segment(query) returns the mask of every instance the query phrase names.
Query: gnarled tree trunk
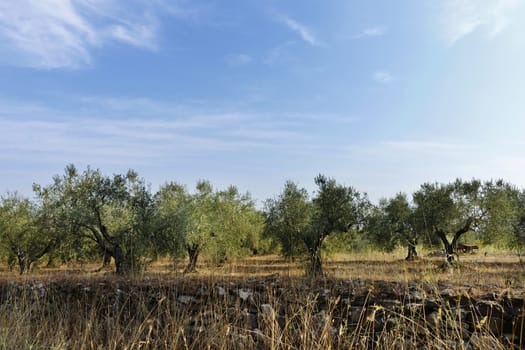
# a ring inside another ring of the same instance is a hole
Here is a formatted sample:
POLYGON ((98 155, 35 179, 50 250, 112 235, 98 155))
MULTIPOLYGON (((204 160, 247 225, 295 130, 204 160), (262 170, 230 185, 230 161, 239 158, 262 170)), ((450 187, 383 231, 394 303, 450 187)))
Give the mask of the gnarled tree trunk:
POLYGON ((418 257, 417 250, 416 252, 417 241, 417 237, 416 239, 412 239, 408 240, 408 251, 407 256, 405 259, 408 261, 412 261, 417 259, 418 257))
POLYGON ((315 277, 323 275, 322 260, 321 253, 321 249, 323 241, 326 236, 325 234, 321 234, 317 239, 305 239, 304 241, 308 249, 309 257, 308 265, 306 268, 306 275, 310 277, 315 277))
POLYGON ((31 259, 24 253, 20 253, 17 255, 17 259, 19 267, 19 274, 22 275, 28 273, 29 273, 32 263, 31 259))
POLYGON ((184 271, 184 273, 189 273, 198 271, 197 270, 197 262, 200 251, 200 245, 195 243, 187 246, 188 258, 189 258, 188 263, 184 271))
POLYGON ((129 274, 137 271, 139 267, 139 263, 133 253, 122 248, 122 242, 115 238, 109 235, 106 226, 103 225, 99 214, 99 220, 98 231, 96 227, 88 226, 87 227, 93 234, 96 241, 104 255, 104 263, 113 258, 116 269, 116 274, 121 275, 129 274))
POLYGON ((109 266, 110 262, 111 264, 111 259, 112 257, 110 253, 107 249, 103 249, 102 266, 102 268, 109 266))
POLYGON ((135 261, 134 256, 129 253, 125 253, 119 245, 115 244, 112 250, 111 249, 112 254, 111 254, 115 262, 116 270, 116 274, 121 275, 126 275, 137 271, 139 267, 137 261, 135 261))
POLYGON ((36 261, 37 261, 50 251, 54 245, 54 242, 51 242, 45 247, 41 250, 33 253, 27 251, 23 249, 17 248, 16 257, 18 264, 19 268, 19 272, 22 276, 22 274, 29 273, 32 265, 36 261))
POLYGON ((454 249, 454 245, 450 242, 448 240, 444 231, 438 229, 437 233, 444 245, 445 251, 446 260, 448 264, 453 264, 457 261, 456 260, 455 256, 457 256, 454 249))
POLYGON ((470 230, 474 222, 474 217, 469 217, 466 221, 464 226, 457 231, 455 233, 452 241, 450 242, 446 236, 446 232, 441 229, 436 230, 436 233, 443 243, 445 248, 446 260, 448 264, 452 264, 456 263, 458 255, 455 251, 456 246, 457 242, 462 235, 470 230))
POLYGON ((10 253, 9 253, 7 261, 7 263, 9 271, 13 271, 13 270, 15 266, 17 261, 17 257, 14 254, 10 253))
POLYGON ((307 276, 312 277, 320 276, 323 275, 321 252, 320 246, 309 250, 309 260, 308 265, 306 271, 307 276))

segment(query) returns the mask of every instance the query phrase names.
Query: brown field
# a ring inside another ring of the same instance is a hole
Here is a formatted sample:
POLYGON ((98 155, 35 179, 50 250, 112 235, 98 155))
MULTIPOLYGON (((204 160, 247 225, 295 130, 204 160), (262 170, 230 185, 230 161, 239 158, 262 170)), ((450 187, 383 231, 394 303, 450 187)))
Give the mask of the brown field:
MULTIPOLYGON (((410 263, 404 260, 404 252, 398 253, 372 253, 336 254, 324 257, 324 270, 327 278, 344 279, 379 280, 390 282, 441 282, 458 286, 470 285, 482 288, 507 288, 511 282, 513 288, 521 289, 525 287, 525 259, 522 263, 516 254, 504 252, 481 253, 460 255, 460 268, 452 269, 443 267, 444 257, 428 257, 424 252, 419 260, 410 263)), ((201 258, 198 273, 188 275, 193 277, 219 279, 240 279, 257 277, 261 278, 278 275, 289 278, 301 278, 304 274, 304 262, 299 260, 291 261, 276 255, 267 255, 238 259, 216 266, 201 258)), ((64 277, 95 278, 112 275, 112 267, 98 272, 100 265, 95 263, 52 267, 38 267, 28 276, 18 276, 16 271, 8 271, 7 267, 0 265, 0 280, 52 279, 64 277)), ((147 265, 145 272, 135 278, 143 277, 169 279, 182 277, 185 264, 183 260, 174 262, 169 259, 162 259, 147 265)))
POLYGON ((443 258, 424 257, 414 262, 404 262, 403 252, 386 254, 377 253, 336 255, 325 258, 325 277, 312 280, 304 278, 302 262, 289 262, 277 256, 252 257, 228 262, 221 266, 212 266, 203 261, 197 274, 183 275, 184 261, 175 264, 167 259, 151 263, 143 274, 131 277, 118 277, 109 271, 96 272, 98 264, 38 269, 28 276, 19 276, 0 267, 0 349, 516 349, 525 348, 524 300, 525 267, 515 254, 482 251, 477 254, 461 255, 460 267, 452 269, 443 266, 443 258))

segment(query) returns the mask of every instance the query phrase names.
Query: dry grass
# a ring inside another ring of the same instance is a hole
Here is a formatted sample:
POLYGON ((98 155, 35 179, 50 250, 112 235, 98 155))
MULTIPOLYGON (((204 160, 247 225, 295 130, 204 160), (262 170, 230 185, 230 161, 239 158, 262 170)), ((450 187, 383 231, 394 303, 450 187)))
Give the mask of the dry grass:
MULTIPOLYGON (((325 258, 324 271, 329 278, 346 279, 377 280, 389 282, 419 282, 424 281, 436 283, 444 283, 459 286, 474 286, 482 288, 505 288, 511 286, 516 289, 525 289, 525 266, 520 263, 519 257, 514 254, 506 252, 468 254, 460 256, 460 267, 452 270, 443 266, 444 258, 440 257, 423 257, 418 260, 409 262, 404 260, 405 251, 391 253, 374 253, 336 254, 325 258)), ((213 266, 204 261, 199 267, 198 276, 214 278, 247 278, 262 277, 278 275, 290 278, 302 277, 304 273, 304 261, 290 261, 275 255, 266 255, 247 258, 228 262, 220 266, 213 266)), ((159 274, 166 274, 170 276, 181 276, 184 265, 183 260, 174 267, 172 262, 168 260, 160 260, 149 266, 148 273, 159 274)))
POLYGON ((144 275, 127 278, 118 277, 107 271, 95 273, 96 265, 39 270, 28 276, 18 276, 3 269, 0 274, 0 349, 417 349, 500 349, 521 348, 523 336, 523 313, 513 325, 511 334, 498 328, 496 318, 469 311, 473 307, 468 300, 462 309, 453 303, 455 298, 463 304, 465 295, 474 298, 490 293, 513 296, 515 300, 523 300, 525 274, 518 258, 509 254, 461 256, 461 267, 453 271, 442 267, 442 258, 426 258, 413 262, 405 262, 401 252, 394 254, 367 254, 337 255, 330 257, 325 266, 327 278, 307 280, 302 277, 304 269, 301 262, 289 262, 277 256, 254 257, 230 262, 219 267, 201 264, 197 274, 182 275, 183 261, 174 270, 172 261, 163 260, 153 263, 144 275), (443 294, 443 289, 456 291, 452 299, 443 294))

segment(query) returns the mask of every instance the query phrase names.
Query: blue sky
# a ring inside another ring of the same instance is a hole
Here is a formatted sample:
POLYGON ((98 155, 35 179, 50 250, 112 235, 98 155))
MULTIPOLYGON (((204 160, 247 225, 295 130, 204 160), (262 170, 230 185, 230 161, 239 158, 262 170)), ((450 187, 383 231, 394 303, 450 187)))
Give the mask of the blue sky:
POLYGON ((525 65, 525 5, 523 0, 402 0, 398 1, 346 0, 315 1, 259 0, 218 1, 190 0, 0 0, 0 191, 19 191, 30 196, 32 183, 46 184, 70 162, 82 169, 89 165, 109 174, 135 169, 156 189, 162 183, 173 180, 193 186, 198 179, 208 179, 220 189, 232 183, 249 192, 260 202, 278 194, 286 180, 292 180, 313 191, 313 178, 320 172, 367 193, 374 200, 403 191, 410 193, 427 181, 449 182, 457 178, 502 178, 521 187, 525 185, 525 65))

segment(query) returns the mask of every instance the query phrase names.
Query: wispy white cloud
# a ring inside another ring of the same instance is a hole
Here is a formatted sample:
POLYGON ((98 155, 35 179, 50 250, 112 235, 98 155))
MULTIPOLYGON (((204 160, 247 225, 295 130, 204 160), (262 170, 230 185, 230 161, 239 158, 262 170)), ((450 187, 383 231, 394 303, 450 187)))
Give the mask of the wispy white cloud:
POLYGON ((302 40, 313 46, 320 46, 320 42, 312 32, 310 28, 303 24, 285 15, 281 14, 277 16, 277 20, 287 26, 291 30, 300 36, 302 40))
POLYGON ((446 41, 450 46, 462 38, 474 32, 482 29, 485 31, 488 38, 492 38, 500 34, 511 25, 514 13, 522 4, 522 0, 448 0, 443 2, 441 19, 444 37, 446 41))
POLYGON ((53 161, 66 163, 72 160, 94 160, 98 163, 144 164, 162 158, 185 157, 195 155, 213 154, 217 152, 240 152, 248 149, 261 150, 296 147, 306 139, 305 130, 299 126, 312 124, 312 119, 307 116, 302 119, 299 115, 285 116, 262 115, 243 112, 227 112, 201 110, 197 107, 178 105, 144 98, 130 99, 88 97, 80 99, 74 111, 42 106, 30 103, 0 101, 0 159, 31 159, 35 161, 53 161))
POLYGON ((116 25, 112 26, 109 30, 110 35, 115 39, 131 45, 133 46, 151 49, 156 49, 156 40, 157 30, 156 21, 152 19, 149 24, 145 24, 132 27, 128 27, 123 25, 116 25))
POLYGON ((135 0, 18 0, 16 1, 0 1, 0 40, 4 43, 0 44, 0 62, 17 65, 48 69, 59 68, 79 68, 93 63, 92 51, 113 42, 117 42, 141 48, 156 49, 158 39, 158 22, 154 14, 155 8, 154 2, 150 4, 135 0))
POLYGON ((392 74, 387 71, 382 70, 378 70, 373 73, 373 76, 372 76, 375 81, 383 84, 387 84, 391 83, 394 79, 392 75, 392 74))
POLYGON ((234 66, 246 65, 252 62, 252 57, 246 54, 241 53, 239 54, 232 54, 227 56, 226 58, 226 62, 231 65, 234 66))
POLYGON ((33 65, 41 67, 50 68, 65 66, 86 65, 92 61, 88 51, 89 46, 97 45, 98 38, 92 27, 79 15, 70 1, 44 1, 21 0, 16 2, 4 1, 0 2, 0 36, 4 42, 2 46, 4 59, 11 54, 15 54, 14 60, 22 64, 33 65))
POLYGON ((71 119, 56 121, 28 120, 27 121, 0 119, 0 127, 5 134, 0 141, 1 158, 14 158, 38 161, 54 160, 66 163, 71 159, 90 159, 94 162, 101 163, 146 164, 161 158, 193 155, 260 147, 269 147, 266 137, 257 141, 246 138, 232 138, 222 137, 218 131, 211 128, 195 128, 176 121, 161 120, 71 119))
POLYGON ((369 37, 377 37, 385 35, 387 32, 387 27, 381 26, 377 26, 375 27, 371 27, 363 29, 362 31, 356 34, 351 38, 355 39, 361 39, 369 37))
MULTIPOLYGON (((337 140, 318 131, 325 128, 344 130, 357 119, 347 115, 291 112, 254 112, 250 106, 219 105, 201 101, 190 104, 180 104, 170 101, 147 98, 122 98, 98 96, 81 97, 69 95, 60 100, 68 100, 67 107, 60 103, 0 99, 0 160, 5 166, 0 168, 1 189, 25 189, 25 193, 31 194, 30 183, 45 183, 66 164, 73 163, 81 167, 88 165, 99 167, 109 173, 119 173, 132 167, 155 185, 175 179, 190 183, 204 176, 214 183, 222 181, 227 185, 233 182, 253 191, 256 198, 264 199, 271 193, 263 183, 269 178, 275 178, 285 168, 286 178, 303 179, 310 184, 312 177, 326 167, 310 161, 314 158, 326 163, 338 157, 346 137, 337 140), (221 171, 214 172, 214 167, 221 167, 221 171), (308 169, 300 168, 306 162, 308 169)), ((282 185, 284 178, 277 181, 276 188, 282 185)))

